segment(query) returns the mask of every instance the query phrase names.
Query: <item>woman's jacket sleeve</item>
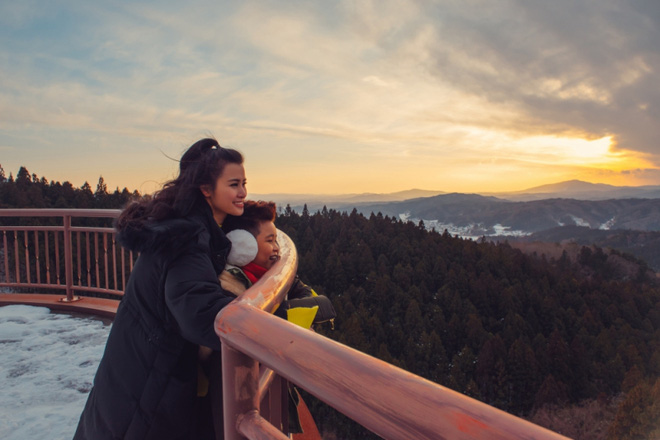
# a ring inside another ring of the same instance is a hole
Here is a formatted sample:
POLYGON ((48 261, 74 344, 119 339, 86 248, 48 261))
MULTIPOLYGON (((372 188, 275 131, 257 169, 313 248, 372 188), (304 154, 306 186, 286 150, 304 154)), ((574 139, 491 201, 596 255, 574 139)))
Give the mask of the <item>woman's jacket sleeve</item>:
POLYGON ((192 249, 181 254, 170 263, 166 271, 164 283, 165 301, 176 322, 183 337, 196 344, 206 346, 216 350, 221 350, 220 341, 214 330, 215 317, 221 309, 232 301, 235 297, 222 289, 219 283, 217 275, 210 258, 207 253, 192 249))

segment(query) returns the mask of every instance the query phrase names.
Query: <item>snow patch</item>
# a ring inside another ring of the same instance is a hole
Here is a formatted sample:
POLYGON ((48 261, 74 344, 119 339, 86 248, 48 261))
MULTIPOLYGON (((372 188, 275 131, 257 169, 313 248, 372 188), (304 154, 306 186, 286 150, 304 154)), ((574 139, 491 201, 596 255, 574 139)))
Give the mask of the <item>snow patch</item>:
POLYGON ((598 229, 603 230, 611 230, 615 223, 615 219, 614 217, 599 226, 598 229))
POLYGON ((76 316, 51 312, 48 308, 20 305, 0 306, 0 438, 7 440, 63 440, 72 438, 92 384, 93 378, 101 358, 111 325, 94 318, 76 316))
MULTIPOLYGON (((429 230, 434 229, 438 232, 443 232, 445 229, 450 235, 473 240, 477 240, 482 237, 497 236, 504 236, 521 237, 530 235, 532 234, 524 231, 511 229, 511 227, 498 224, 489 227, 481 224, 473 224, 462 226, 457 226, 451 223, 443 223, 437 220, 422 220, 426 229, 429 230)), ((419 223, 420 219, 413 219, 408 215, 405 220, 419 223)), ((404 213, 398 216, 403 219, 404 213)))
POLYGON ((570 216, 574 222, 576 226, 590 227, 590 223, 581 218, 572 215, 570 216))

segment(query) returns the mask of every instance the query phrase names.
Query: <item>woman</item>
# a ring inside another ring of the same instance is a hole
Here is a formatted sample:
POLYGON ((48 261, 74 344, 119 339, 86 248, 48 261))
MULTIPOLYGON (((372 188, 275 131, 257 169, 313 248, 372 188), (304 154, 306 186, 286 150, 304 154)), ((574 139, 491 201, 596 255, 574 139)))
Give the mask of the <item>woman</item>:
POLYGON ((140 253, 131 274, 109 336, 108 341, 74 439, 185 439, 198 437, 195 404, 197 389, 197 354, 200 344, 220 351, 220 342, 214 331, 213 323, 217 313, 235 297, 220 287, 218 277, 224 268, 226 256, 231 246, 220 227, 227 215, 240 216, 243 212, 243 202, 247 194, 243 158, 239 152, 221 147, 215 139, 202 139, 191 146, 181 158, 179 175, 151 198, 128 206, 116 221, 117 239, 122 246, 140 253))

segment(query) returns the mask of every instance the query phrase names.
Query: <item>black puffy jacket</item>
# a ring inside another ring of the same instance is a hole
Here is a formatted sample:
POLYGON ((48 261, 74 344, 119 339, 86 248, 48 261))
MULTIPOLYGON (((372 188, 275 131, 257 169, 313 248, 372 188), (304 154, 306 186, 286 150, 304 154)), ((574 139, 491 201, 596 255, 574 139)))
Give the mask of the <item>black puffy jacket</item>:
POLYGON ((109 335, 104 354, 73 440, 132 439, 187 439, 194 436, 198 345, 204 345, 220 351, 220 342, 212 327, 217 313, 235 297, 222 289, 217 277, 225 265, 225 259, 231 245, 212 218, 210 209, 202 207, 197 215, 184 219, 173 219, 118 231, 117 239, 126 248, 140 252, 128 282, 109 335))

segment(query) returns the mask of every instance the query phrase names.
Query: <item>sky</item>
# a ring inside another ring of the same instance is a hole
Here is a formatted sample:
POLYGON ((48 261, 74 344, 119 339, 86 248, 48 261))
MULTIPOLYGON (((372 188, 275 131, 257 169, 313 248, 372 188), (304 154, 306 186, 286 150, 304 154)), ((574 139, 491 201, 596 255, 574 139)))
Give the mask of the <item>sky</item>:
POLYGON ((94 190, 101 176, 108 187, 151 193, 176 176, 178 157, 196 140, 210 136, 244 154, 249 191, 253 193, 315 193, 319 194, 390 193, 414 188, 450 192, 514 191, 572 179, 625 186, 660 185, 660 3, 656 0, 391 0, 209 1, 139 0, 104 2, 80 0, 0 0, 0 164, 8 177, 21 167, 50 181, 69 181, 77 188, 88 182, 94 190))
POLYGON ((4 440, 68 440, 72 438, 92 384, 93 378, 102 356, 110 325, 97 319, 51 312, 48 308, 18 305, 0 307, 0 437, 4 440))

